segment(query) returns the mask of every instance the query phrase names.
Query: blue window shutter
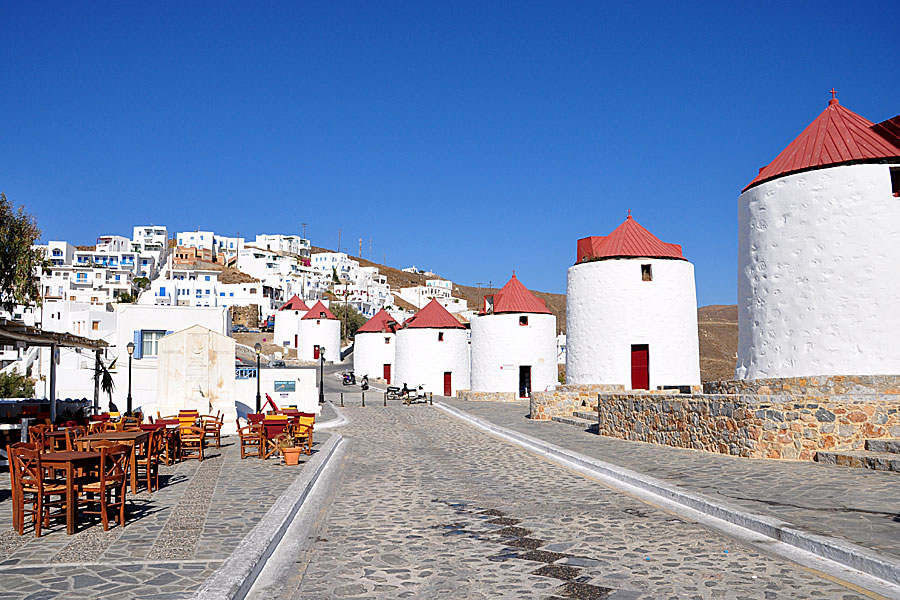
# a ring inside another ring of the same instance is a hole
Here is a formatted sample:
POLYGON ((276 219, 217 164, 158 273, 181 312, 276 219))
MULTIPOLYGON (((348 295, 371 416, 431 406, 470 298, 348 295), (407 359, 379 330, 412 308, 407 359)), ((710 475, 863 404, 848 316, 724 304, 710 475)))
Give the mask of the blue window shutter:
POLYGON ((160 294, 161 296, 165 296, 166 292, 165 291, 165 287, 160 287, 160 294))
POLYGON ((166 331, 166 335, 170 335, 175 332, 171 331, 166 331))
POLYGON ((135 346, 133 356, 136 359, 142 359, 142 330, 134 330, 133 334, 135 346))

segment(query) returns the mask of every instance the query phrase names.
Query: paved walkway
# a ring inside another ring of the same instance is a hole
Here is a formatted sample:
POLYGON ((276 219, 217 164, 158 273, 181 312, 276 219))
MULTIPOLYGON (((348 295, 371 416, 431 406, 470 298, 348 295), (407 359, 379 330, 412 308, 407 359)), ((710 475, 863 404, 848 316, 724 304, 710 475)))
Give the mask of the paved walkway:
POLYGON ((447 404, 506 428, 532 436, 567 449, 656 478, 685 490, 713 497, 721 497, 754 513, 772 516, 793 524, 796 528, 818 534, 841 538, 900 560, 900 478, 899 474, 834 466, 811 462, 748 459, 599 436, 562 423, 527 420, 528 406, 523 403, 501 403, 469 402, 447 398, 440 399, 447 404))
MULTIPOLYGON (((99 523, 87 526, 73 536, 66 536, 64 523, 55 524, 38 539, 28 527, 22 537, 13 530, 9 475, 5 467, 0 478, 0 600, 65 598, 144 599, 189 598, 205 579, 217 569, 287 487, 299 476, 300 468, 286 467, 274 458, 264 461, 253 458, 241 460, 236 437, 225 437, 221 449, 209 448, 202 463, 187 461, 169 467, 161 466, 160 479, 161 489, 151 495, 144 491, 129 496, 128 520, 125 528, 114 525, 105 533, 99 523)), ((329 438, 327 432, 315 436, 316 447, 329 438)))
POLYGON ((769 555, 586 478, 482 432, 432 406, 366 406, 349 403, 343 411, 352 422, 337 430, 349 443, 343 458, 330 465, 333 491, 319 525, 304 533, 306 548, 295 557, 299 583, 279 596, 302 600, 329 598, 577 598, 592 599, 725 598, 742 599, 773 598, 862 598, 857 593, 794 564, 769 555))

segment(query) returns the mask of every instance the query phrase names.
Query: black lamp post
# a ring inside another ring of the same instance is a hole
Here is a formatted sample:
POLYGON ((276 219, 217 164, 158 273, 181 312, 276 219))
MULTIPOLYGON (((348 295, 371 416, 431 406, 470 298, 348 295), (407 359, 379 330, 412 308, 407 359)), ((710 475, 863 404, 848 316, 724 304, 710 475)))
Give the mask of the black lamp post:
POLYGON ((319 403, 324 403, 324 359, 325 347, 320 345, 320 371, 319 394, 319 403))
POLYGON ((129 359, 128 368, 128 381, 127 404, 127 413, 125 414, 131 415, 132 411, 132 394, 131 390, 132 376, 132 362, 135 346, 133 342, 129 342, 126 347, 127 349, 129 359))
POLYGON ((257 414, 261 412, 261 387, 260 389, 261 384, 260 381, 261 377, 260 368, 260 364, 261 344, 257 342, 254 347, 256 353, 257 361, 257 371, 256 375, 257 381, 256 408, 256 412, 257 414))

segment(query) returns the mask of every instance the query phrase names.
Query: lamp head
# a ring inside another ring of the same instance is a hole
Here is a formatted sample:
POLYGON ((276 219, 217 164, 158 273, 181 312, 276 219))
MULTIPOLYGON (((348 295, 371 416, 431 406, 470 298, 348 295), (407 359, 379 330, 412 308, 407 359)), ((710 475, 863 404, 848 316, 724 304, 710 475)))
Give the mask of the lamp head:
POLYGON ((133 342, 129 342, 126 346, 127 351, 129 356, 132 356, 134 352, 135 346, 133 342))
POLYGON ((260 343, 258 342, 257 342, 254 347, 256 355, 260 355, 261 351, 262 348, 260 343))

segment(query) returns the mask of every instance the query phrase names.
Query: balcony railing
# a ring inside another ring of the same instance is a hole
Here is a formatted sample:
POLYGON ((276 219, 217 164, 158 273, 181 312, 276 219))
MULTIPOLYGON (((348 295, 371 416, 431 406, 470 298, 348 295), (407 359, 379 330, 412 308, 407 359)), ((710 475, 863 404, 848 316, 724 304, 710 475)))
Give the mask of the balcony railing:
POLYGON ((255 379, 257 376, 257 369, 254 367, 249 367, 244 366, 240 367, 236 367, 235 371, 235 375, 236 379, 255 379))

